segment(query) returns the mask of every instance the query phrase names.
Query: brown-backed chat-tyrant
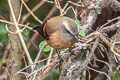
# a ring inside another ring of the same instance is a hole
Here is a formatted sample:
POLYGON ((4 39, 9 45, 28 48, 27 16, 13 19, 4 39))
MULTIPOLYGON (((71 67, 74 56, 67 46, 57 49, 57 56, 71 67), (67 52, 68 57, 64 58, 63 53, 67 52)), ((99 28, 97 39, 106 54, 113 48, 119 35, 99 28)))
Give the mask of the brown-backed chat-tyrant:
POLYGON ((74 20, 68 17, 62 16, 55 16, 57 17, 53 17, 49 19, 48 19, 44 22, 42 26, 35 27, 34 29, 38 31, 43 38, 45 39, 48 44, 49 45, 54 48, 57 49, 69 48, 70 47, 78 40, 78 27, 74 20))

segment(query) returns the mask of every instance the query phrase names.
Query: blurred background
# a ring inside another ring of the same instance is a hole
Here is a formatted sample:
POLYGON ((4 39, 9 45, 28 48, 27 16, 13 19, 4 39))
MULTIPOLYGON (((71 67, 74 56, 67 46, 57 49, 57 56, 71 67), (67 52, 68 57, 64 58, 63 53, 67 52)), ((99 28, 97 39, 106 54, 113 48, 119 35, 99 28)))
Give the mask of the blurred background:
MULTIPOLYGON (((9 32, 8 31, 6 28, 6 23, 9 23, 6 21, 10 21, 10 9, 8 4, 8 0, 0 0, 0 73, 0 80, 8 80, 8 73, 6 72, 6 68, 9 67, 10 56, 12 56, 15 54, 11 55, 9 54, 13 51, 10 50, 11 46, 10 47, 11 42, 8 35, 9 32), (5 20, 3 21, 1 21, 1 20, 5 20)), ((60 14, 60 10, 57 9, 54 3, 54 0, 24 0, 32 12, 42 21, 53 16, 59 16, 60 14)), ((38 53, 40 48, 46 43, 42 41, 44 40, 43 39, 39 34, 28 28, 27 28, 23 30, 22 35, 23 38, 26 44, 29 51, 30 55, 33 61, 36 57, 38 53)), ((95 25, 94 23, 93 30, 94 30, 99 26, 100 26, 105 23, 110 19, 116 16, 120 15, 119 13, 115 13, 111 10, 106 8, 102 10, 103 11, 101 12, 105 14, 98 15, 98 20, 97 18, 95 25)), ((19 23, 21 24, 25 24, 29 23, 29 27, 32 28, 33 28, 37 26, 42 25, 34 18, 33 18, 26 8, 23 5, 22 7, 22 11, 20 21, 19 23)), ((20 63, 21 65, 20 69, 28 65, 28 60, 26 59, 25 52, 21 43, 19 45, 21 46, 18 46, 22 49, 20 53, 16 58, 19 57, 22 63, 20 63)), ((54 68, 56 69, 51 70, 49 74, 48 74, 49 76, 44 80, 58 80, 59 78, 59 73, 58 69, 54 68)), ((41 56, 40 57, 41 60, 47 58, 49 55, 51 49, 50 46, 47 46, 43 51, 41 56)), ((85 17, 85 15, 81 16, 80 15, 82 8, 76 8, 78 7, 72 4, 69 4, 68 7, 71 6, 76 9, 77 9, 78 13, 77 19, 81 20, 81 17, 85 17)), ((59 0, 62 8, 64 7, 67 1, 71 1, 76 3, 76 2, 80 0, 59 0)), ((74 13, 71 8, 65 15, 66 16, 70 17, 74 19, 75 19, 75 17, 74 13)), ((44 62, 41 62, 35 66, 35 69, 37 69, 41 66, 46 65, 47 61, 42 61, 44 62)), ((114 77, 115 80, 120 80, 120 73, 118 72, 117 71, 114 77)), ((31 72, 31 70, 29 69, 25 71, 27 72, 31 72)), ((23 78, 26 76, 22 76, 23 78)))

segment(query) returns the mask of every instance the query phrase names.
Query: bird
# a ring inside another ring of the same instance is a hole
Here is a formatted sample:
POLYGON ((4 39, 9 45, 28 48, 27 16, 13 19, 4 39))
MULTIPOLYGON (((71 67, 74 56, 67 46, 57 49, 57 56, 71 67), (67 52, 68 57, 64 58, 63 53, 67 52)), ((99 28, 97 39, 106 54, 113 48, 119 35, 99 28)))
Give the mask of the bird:
POLYGON ((78 33, 79 31, 78 26, 73 19, 65 16, 54 16, 56 17, 52 17, 44 21, 42 25, 40 26, 35 27, 34 30, 35 30, 44 38, 48 45, 49 45, 53 48, 58 49, 63 49, 71 47, 74 43, 78 41, 78 33))

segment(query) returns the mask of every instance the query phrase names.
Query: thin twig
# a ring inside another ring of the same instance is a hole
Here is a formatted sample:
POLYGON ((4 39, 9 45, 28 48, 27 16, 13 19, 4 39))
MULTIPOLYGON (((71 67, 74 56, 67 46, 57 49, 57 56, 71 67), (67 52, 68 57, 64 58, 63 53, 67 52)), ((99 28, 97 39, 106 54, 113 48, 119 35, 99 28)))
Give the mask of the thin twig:
POLYGON ((108 76, 109 75, 104 72, 100 71, 99 71, 87 66, 87 68, 96 72, 106 75, 106 77, 110 80, 112 79, 108 76))
MULTIPOLYGON (((39 51, 34 61, 35 64, 39 59, 40 55, 42 54, 42 50, 47 46, 47 43, 45 43, 41 49, 39 51)), ((34 65, 31 73, 34 72, 35 65, 34 65)), ((34 80, 36 75, 35 73, 33 76, 33 79, 31 80, 34 80)), ((31 78, 32 78, 32 77, 31 76, 31 78)))
POLYGON ((82 5, 75 3, 71 1, 67 1, 67 2, 72 4, 76 6, 82 7, 82 5))
POLYGON ((31 66, 44 61, 48 60, 48 58, 44 58, 46 59, 43 59, 33 64, 29 65, 18 71, 15 75, 16 75, 23 71, 31 66))
POLYGON ((23 6, 22 2, 21 5, 20 10, 17 22, 18 24, 20 21, 21 15, 23 7, 23 6))
POLYGON ((14 80, 13 79, 9 72, 7 68, 3 67, 7 73, 10 78, 10 80, 14 80))
POLYGON ((116 20, 120 19, 120 15, 119 17, 114 18, 110 20, 107 20, 109 21, 101 26, 100 27, 97 31, 99 31, 105 26, 116 20))
POLYGON ((54 48, 51 48, 51 50, 48 58, 49 58, 47 62, 47 65, 50 64, 52 57, 53 51, 54 53, 54 48))
MULTIPOLYGON (((43 49, 46 47, 47 43, 43 45, 43 46, 39 51, 34 61, 35 64, 37 61, 38 61, 43 49)), ((32 71, 34 71, 35 66, 34 66, 32 71)))
POLYGON ((40 49, 38 54, 36 58, 35 59, 34 63, 36 63, 38 61, 43 49, 46 47, 47 43, 45 43, 41 49, 40 49))
POLYGON ((39 18, 38 20, 38 16, 37 18, 29 8, 25 2, 23 1, 25 0, 21 0, 24 5, 31 15, 41 24, 43 23, 39 18))
MULTIPOLYGON (((32 12, 33 13, 45 3, 45 1, 41 1, 31 10, 32 12)), ((22 17, 21 23, 24 23, 27 18, 32 14, 30 12, 28 13, 22 17)))
POLYGON ((54 3, 54 1, 45 0, 41 0, 46 2, 49 3, 54 3))
POLYGON ((27 48, 23 38, 21 32, 19 32, 20 30, 18 26, 18 23, 17 23, 15 15, 12 7, 11 0, 8 0, 8 2, 12 16, 14 21, 15 25, 16 28, 19 33, 18 34, 24 49, 26 53, 26 55, 28 59, 30 64, 33 64, 33 62, 29 54, 29 52, 27 48))
POLYGON ((6 30, 10 33, 13 34, 17 34, 22 32, 26 29, 29 24, 29 22, 26 26, 17 32, 18 31, 13 32, 9 30, 7 24, 5 26, 6 30))
MULTIPOLYGON (((15 23, 9 22, 10 21, 0 19, 0 22, 7 23, 8 24, 15 25, 15 23)), ((38 32, 32 29, 34 28, 32 28, 27 25, 19 24, 17 25, 23 27, 28 26, 25 28, 27 28, 34 31, 34 32, 38 32)))

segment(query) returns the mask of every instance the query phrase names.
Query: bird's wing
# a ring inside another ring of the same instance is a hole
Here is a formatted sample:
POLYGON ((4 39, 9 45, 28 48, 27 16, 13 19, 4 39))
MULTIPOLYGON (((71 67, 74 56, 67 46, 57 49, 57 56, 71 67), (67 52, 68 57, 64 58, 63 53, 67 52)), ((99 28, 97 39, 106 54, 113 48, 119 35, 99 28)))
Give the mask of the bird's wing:
POLYGON ((46 19, 43 23, 43 24, 32 29, 35 30, 38 32, 39 32, 39 33, 44 39, 48 39, 48 37, 46 31, 44 31, 45 23, 46 23, 48 19, 46 19))

